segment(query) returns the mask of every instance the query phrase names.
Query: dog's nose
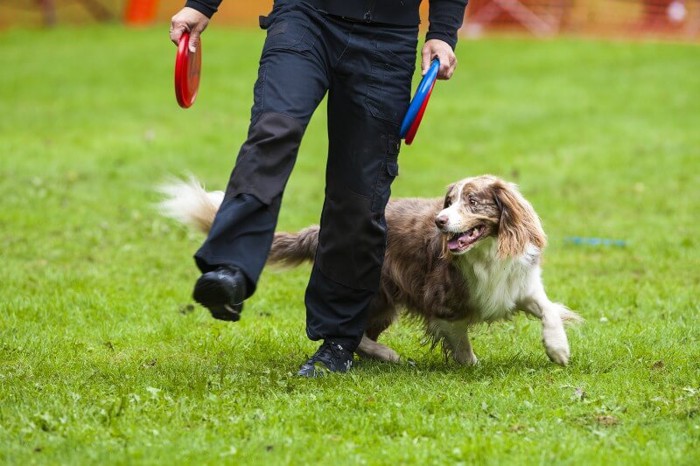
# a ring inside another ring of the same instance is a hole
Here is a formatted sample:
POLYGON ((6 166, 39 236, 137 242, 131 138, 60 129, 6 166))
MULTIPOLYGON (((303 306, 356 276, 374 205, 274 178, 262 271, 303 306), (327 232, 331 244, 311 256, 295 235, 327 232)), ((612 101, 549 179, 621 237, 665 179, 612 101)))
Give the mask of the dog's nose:
POLYGON ((435 218, 435 223, 438 228, 443 229, 447 225, 449 218, 445 215, 440 215, 435 218))

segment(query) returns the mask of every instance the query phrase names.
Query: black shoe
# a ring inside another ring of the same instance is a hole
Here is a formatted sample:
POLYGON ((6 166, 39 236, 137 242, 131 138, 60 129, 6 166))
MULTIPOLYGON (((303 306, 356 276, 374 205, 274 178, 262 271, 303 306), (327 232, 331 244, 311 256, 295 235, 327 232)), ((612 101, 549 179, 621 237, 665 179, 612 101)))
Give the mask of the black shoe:
POLYGON ((353 352, 346 350, 342 345, 329 341, 325 341, 312 357, 305 363, 301 367, 296 375, 307 377, 316 377, 323 376, 330 372, 338 372, 342 373, 346 372, 352 367, 353 359, 353 352))
POLYGON ((245 279, 239 270, 222 267, 215 270, 205 273, 196 282, 193 293, 193 299, 209 310, 212 316, 216 319, 227 321, 239 321, 243 306, 243 300, 245 299, 246 287, 245 279))

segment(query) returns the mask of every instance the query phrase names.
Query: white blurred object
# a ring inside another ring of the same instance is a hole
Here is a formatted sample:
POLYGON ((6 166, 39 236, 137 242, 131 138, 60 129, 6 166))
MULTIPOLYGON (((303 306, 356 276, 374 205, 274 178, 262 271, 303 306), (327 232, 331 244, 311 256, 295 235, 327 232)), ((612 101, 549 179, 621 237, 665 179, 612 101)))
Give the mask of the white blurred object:
POLYGON ((466 37, 472 38, 474 39, 482 37, 484 33, 484 28, 482 24, 478 23, 473 23, 469 22, 471 23, 466 23, 462 29, 466 37))
POLYGON ((677 0, 670 3, 667 9, 667 15, 670 21, 676 23, 680 23, 686 18, 687 12, 684 2, 680 0, 677 0))

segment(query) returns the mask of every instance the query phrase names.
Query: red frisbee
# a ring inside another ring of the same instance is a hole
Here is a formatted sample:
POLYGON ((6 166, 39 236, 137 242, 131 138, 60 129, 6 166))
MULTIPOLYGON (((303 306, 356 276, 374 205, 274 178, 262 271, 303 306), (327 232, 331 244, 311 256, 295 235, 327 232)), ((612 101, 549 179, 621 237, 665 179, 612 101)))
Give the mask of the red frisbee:
POLYGON ((193 105, 197 95, 200 80, 201 60, 201 39, 198 47, 195 53, 190 52, 188 45, 189 43, 189 32, 184 32, 179 41, 175 66, 175 92, 178 104, 183 108, 188 108, 193 105))
POLYGON ((427 93, 415 118, 407 132, 405 138, 405 142, 407 145, 411 145, 414 139, 422 120, 435 84, 434 80, 427 93))

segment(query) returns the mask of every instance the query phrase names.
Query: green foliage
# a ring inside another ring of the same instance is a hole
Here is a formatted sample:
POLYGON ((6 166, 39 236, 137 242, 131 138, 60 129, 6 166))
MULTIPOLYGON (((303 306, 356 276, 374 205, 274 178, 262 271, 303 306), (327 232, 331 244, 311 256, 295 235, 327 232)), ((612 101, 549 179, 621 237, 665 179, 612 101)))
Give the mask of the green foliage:
MULTIPOLYGON (((0 39, 0 256, 0 463, 11 464, 686 464, 700 463, 700 332, 698 327, 700 174, 700 64, 697 45, 559 40, 548 41, 493 39, 459 44, 459 69, 452 81, 438 83, 416 142, 401 152, 401 174, 394 186, 395 196, 441 196, 445 185, 458 178, 489 172, 519 183, 543 219, 550 240, 543 273, 550 297, 579 311, 588 321, 569 330, 574 359, 566 369, 549 363, 539 341, 539 324, 524 317, 475 330, 473 341, 480 366, 464 369, 421 344, 421 329, 407 321, 394 326, 382 339, 410 361, 397 365, 361 361, 350 375, 303 381, 293 373, 317 345, 305 339, 303 296, 309 267, 284 272, 266 271, 239 324, 217 323, 191 302, 190 291, 197 274, 191 256, 202 238, 157 215, 153 187, 170 175, 196 174, 212 189, 222 189, 245 134, 262 35, 255 31, 208 30, 205 35, 202 86, 197 104, 186 112, 177 108, 171 83, 175 51, 164 30, 113 28, 5 32, 0 39), (596 237, 625 240, 626 247, 573 244, 569 237, 596 237)), ((279 228, 293 230, 317 221, 322 204, 326 113, 320 108, 309 128, 285 198, 279 228)))

